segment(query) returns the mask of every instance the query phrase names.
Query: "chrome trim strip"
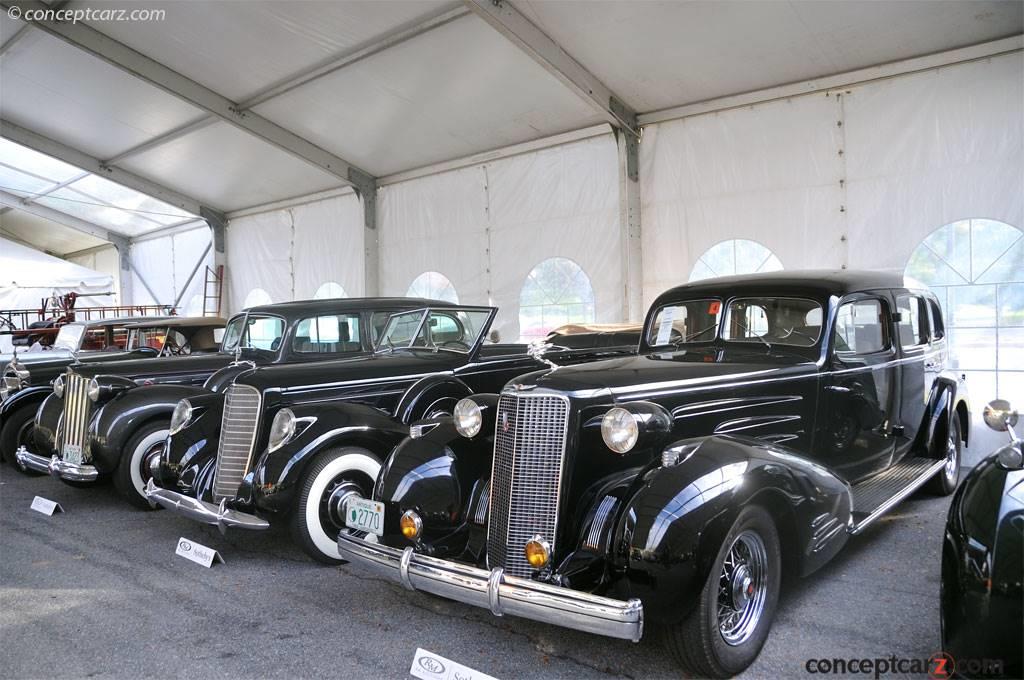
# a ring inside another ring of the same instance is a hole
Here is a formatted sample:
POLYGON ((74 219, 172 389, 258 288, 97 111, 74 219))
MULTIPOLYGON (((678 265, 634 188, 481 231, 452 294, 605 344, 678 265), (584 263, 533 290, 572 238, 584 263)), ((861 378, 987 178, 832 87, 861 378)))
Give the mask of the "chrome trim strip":
POLYGON ((98 480, 99 473, 96 467, 91 465, 80 465, 65 462, 55 455, 50 459, 31 453, 23 446, 16 451, 16 458, 19 463, 28 469, 70 481, 91 482, 98 480))
POLYGON ((399 567, 400 578, 404 586, 411 591, 415 590, 409 578, 409 568, 414 552, 413 547, 408 547, 403 551, 399 567))
POLYGON ((257 516, 226 508, 223 500, 219 506, 159 487, 150 478, 144 491, 146 497, 151 503, 155 503, 175 513, 201 523, 217 526, 223 535, 227 528, 238 528, 254 530, 264 530, 269 528, 269 522, 257 516))
MULTIPOLYGON (((639 641, 643 634, 643 605, 639 599, 617 600, 536 581, 505 575, 500 568, 490 571, 413 552, 408 565, 408 579, 414 589, 493 611, 496 607, 501 614, 515 616, 614 638, 639 641)), ((338 537, 339 554, 353 564, 359 564, 392 581, 401 582, 400 565, 405 551, 360 539, 343 530, 338 537)))
POLYGON ((944 467, 946 460, 938 460, 916 479, 882 504, 861 521, 851 526, 848 532, 852 535, 857 535, 889 510, 922 486, 944 467))

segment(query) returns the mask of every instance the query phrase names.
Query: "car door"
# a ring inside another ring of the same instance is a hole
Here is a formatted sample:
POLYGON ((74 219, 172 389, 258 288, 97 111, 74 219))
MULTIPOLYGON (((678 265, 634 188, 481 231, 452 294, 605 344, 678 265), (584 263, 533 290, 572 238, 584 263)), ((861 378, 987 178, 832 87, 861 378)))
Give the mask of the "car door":
POLYGON ((899 372, 896 348, 891 336, 892 320, 891 303, 885 294, 859 293, 846 297, 837 305, 829 343, 828 371, 823 380, 823 407, 819 412, 817 457, 848 481, 854 482, 886 469, 892 463, 894 452, 893 431, 898 412, 899 372))
POLYGON ((909 451, 923 425, 931 382, 927 378, 926 366, 929 361, 928 312, 927 302, 922 295, 905 291, 894 291, 896 314, 894 318, 900 358, 899 367, 900 378, 899 417, 894 430, 895 459, 899 460, 909 451))

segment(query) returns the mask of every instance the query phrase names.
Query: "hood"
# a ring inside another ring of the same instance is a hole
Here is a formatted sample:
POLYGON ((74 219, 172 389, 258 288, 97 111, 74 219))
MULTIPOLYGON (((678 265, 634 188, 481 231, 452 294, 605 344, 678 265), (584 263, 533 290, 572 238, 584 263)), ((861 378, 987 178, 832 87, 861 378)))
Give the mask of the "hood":
MULTIPOLYGON (((49 361, 59 358, 71 359, 73 355, 68 349, 48 349, 33 352, 27 351, 18 351, 17 358, 20 363, 27 365, 49 361)), ((11 362, 15 356, 13 353, 0 353, 0 364, 5 366, 11 362)))
POLYGON ((533 373, 516 379, 514 383, 521 383, 567 393, 610 390, 617 401, 627 401, 634 394, 663 388, 677 390, 705 387, 742 380, 762 380, 816 371, 816 364, 811 358, 794 355, 771 354, 731 349, 708 348, 704 349, 650 354, 605 360, 533 373))
POLYGON ((352 381, 394 378, 409 378, 452 370, 465 364, 468 356, 444 351, 435 352, 428 350, 398 350, 393 353, 381 353, 350 359, 267 366, 251 370, 237 379, 238 383, 252 386, 262 391, 276 389, 285 392, 312 387, 352 381))
POLYGON ((84 360, 81 365, 73 367, 74 371, 84 377, 90 378, 99 375, 115 375, 139 381, 152 380, 159 382, 161 377, 194 374, 209 374, 233 361, 229 355, 217 353, 209 353, 190 356, 154 358, 127 358, 122 354, 122 359, 112 364, 108 362, 88 362, 84 360))

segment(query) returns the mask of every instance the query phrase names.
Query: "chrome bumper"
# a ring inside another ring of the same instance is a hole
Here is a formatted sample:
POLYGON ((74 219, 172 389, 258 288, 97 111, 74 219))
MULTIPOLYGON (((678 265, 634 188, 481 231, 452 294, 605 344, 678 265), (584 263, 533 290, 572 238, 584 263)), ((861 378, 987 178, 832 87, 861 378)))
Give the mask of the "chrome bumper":
POLYGON ((253 530, 264 530, 269 528, 269 522, 257 516, 226 508, 223 500, 219 506, 159 487, 150 478, 145 489, 145 496, 150 502, 161 506, 195 521, 206 524, 217 526, 223 534, 227 528, 239 528, 253 530))
POLYGON ((23 446, 16 451, 16 458, 19 464, 33 471, 44 473, 70 481, 85 482, 97 481, 99 475, 97 468, 91 465, 74 464, 63 461, 55 455, 51 458, 46 458, 30 452, 23 446))
POLYGON ((486 570, 415 553, 411 547, 402 550, 367 541, 343 531, 338 538, 339 552, 344 559, 364 565, 387 579, 402 583, 408 589, 425 591, 447 598, 490 610, 496 616, 507 614, 615 638, 639 641, 643 633, 643 606, 639 599, 621 601, 517 577, 505 576, 501 568, 486 570))

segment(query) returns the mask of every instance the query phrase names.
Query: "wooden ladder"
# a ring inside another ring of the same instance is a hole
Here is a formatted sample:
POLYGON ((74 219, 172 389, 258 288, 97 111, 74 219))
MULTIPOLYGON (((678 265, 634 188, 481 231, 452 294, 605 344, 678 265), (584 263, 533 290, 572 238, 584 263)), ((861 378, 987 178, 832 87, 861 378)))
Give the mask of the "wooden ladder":
POLYGON ((224 265, 218 265, 215 270, 207 265, 205 276, 203 302, 203 316, 221 316, 222 306, 222 296, 224 265))

